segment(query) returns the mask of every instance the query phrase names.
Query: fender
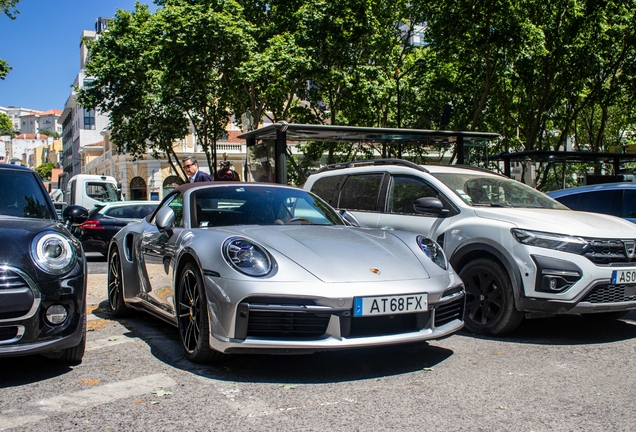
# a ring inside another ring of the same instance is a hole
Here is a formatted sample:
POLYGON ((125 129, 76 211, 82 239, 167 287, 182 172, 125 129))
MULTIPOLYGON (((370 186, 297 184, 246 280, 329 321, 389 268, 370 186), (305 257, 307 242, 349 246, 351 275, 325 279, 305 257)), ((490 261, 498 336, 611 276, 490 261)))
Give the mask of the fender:
POLYGON ((510 278, 513 290, 515 300, 515 304, 519 304, 520 299, 525 297, 525 292, 519 269, 510 253, 503 248, 502 246, 491 240, 486 238, 473 238, 464 243, 454 251, 450 259, 451 264, 458 273, 461 268, 465 263, 472 252, 481 251, 487 252, 495 257, 502 263, 510 278))

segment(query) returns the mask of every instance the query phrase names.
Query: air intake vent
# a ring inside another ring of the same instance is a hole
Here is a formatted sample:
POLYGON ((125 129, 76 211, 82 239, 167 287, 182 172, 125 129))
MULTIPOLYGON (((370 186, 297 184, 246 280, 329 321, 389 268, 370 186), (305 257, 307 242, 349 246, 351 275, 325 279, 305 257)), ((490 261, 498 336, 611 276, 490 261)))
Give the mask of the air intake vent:
POLYGON ((598 285, 584 297, 583 302, 596 303, 612 303, 632 301, 636 301, 636 285, 614 285, 604 284, 602 285, 598 285))
POLYGON ((250 311, 247 335, 249 337, 266 337, 288 339, 297 339, 310 338, 314 339, 325 334, 330 318, 330 314, 320 314, 296 312, 280 312, 250 311))
POLYGON ((435 310, 435 327, 439 327, 444 325, 454 320, 459 319, 463 319, 464 307, 464 297, 459 299, 439 306, 435 310))

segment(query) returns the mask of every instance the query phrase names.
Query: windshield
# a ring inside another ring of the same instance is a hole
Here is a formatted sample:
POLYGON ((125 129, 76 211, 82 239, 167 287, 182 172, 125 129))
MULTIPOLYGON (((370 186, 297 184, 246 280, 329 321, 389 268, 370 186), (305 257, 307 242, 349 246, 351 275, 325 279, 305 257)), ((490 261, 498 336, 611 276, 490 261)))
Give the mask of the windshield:
POLYGON ((434 176, 448 187, 460 198, 469 205, 476 206, 501 207, 530 208, 566 209, 568 208, 542 193, 522 183, 505 177, 489 175, 482 175, 475 173, 458 174, 454 173, 433 173, 434 176))
POLYGON ((240 186, 214 187, 199 190, 194 192, 194 204, 196 211, 193 217, 193 226, 206 227, 237 225, 269 225, 292 224, 315 225, 343 225, 342 219, 329 205, 311 193, 299 189, 242 185, 240 186))
POLYGON ((44 193, 38 181, 32 173, 12 170, 0 170, 0 183, 2 186, 0 189, 0 215, 44 219, 56 219, 49 204, 49 198, 44 193))
POLYGON ((118 193, 116 187, 112 183, 102 182, 86 182, 86 192, 87 196, 98 201, 103 202, 114 202, 119 201, 118 193))

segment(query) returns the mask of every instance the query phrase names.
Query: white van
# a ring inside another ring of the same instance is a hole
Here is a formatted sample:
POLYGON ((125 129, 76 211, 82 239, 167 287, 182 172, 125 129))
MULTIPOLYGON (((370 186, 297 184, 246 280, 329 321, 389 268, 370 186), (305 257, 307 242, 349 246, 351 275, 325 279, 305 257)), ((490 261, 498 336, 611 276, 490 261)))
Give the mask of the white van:
POLYGON ((89 210, 96 205, 112 202, 121 201, 121 194, 116 179, 111 176, 92 175, 84 174, 79 174, 71 177, 64 189, 64 200, 67 205, 80 205, 89 210))

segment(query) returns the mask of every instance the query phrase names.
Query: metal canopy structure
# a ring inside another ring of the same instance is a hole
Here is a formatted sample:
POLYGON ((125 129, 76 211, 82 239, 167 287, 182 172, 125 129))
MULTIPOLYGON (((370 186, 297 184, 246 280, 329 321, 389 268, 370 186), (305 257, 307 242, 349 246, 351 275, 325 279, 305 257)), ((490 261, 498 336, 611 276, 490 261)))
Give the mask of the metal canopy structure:
POLYGON ((636 154, 622 153, 582 152, 559 151, 537 150, 528 150, 530 151, 514 152, 512 153, 506 152, 491 156, 487 156, 489 161, 504 161, 504 174, 510 178, 511 172, 511 161, 518 161, 567 163, 581 163, 585 162, 592 163, 596 162, 611 163, 614 169, 614 174, 618 174, 620 167, 620 163, 627 162, 636 161, 636 154))
POLYGON ((458 164, 464 164, 464 146, 480 144, 500 137, 500 134, 493 133, 462 131, 428 130, 366 127, 300 124, 289 124, 285 121, 265 126, 259 129, 241 134, 237 138, 245 139, 248 147, 256 145, 258 141, 274 141, 275 179, 276 183, 287 184, 286 161, 286 154, 285 149, 289 141, 295 142, 310 141, 337 142, 354 142, 398 144, 398 156, 401 157, 401 149, 403 144, 416 144, 426 146, 432 146, 450 144, 457 146, 458 164))

